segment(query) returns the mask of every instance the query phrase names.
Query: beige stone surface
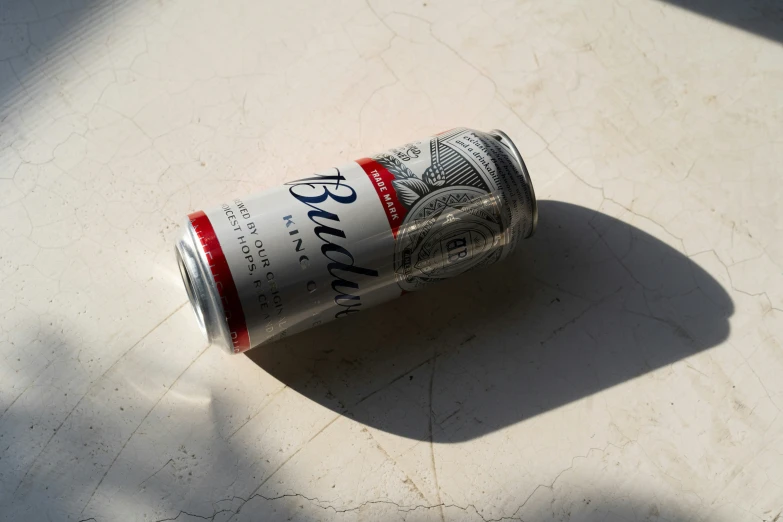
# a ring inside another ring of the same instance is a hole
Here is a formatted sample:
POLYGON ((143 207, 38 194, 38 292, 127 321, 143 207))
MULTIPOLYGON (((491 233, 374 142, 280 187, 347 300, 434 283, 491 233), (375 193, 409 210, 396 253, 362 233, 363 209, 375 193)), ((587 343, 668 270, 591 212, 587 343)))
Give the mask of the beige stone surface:
POLYGON ((773 1, 689 2, 707 11, 651 0, 543 1, 344 0, 339 2, 7 0, 0 3, 0 519, 12 521, 360 521, 776 521, 783 518, 783 187, 783 54, 780 4, 773 1), (195 325, 173 256, 173 240, 186 213, 461 124, 478 129, 502 128, 518 143, 531 171, 541 206, 539 232, 502 266, 462 278, 244 356, 231 356, 207 347, 195 325))

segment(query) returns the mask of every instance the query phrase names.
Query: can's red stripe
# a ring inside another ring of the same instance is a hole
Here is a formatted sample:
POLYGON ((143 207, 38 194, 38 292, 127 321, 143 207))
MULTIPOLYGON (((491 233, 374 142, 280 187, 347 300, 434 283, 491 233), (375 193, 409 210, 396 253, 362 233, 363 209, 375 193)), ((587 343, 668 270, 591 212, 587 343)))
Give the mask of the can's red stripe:
POLYGON ((239 353, 248 350, 250 346, 249 335, 243 310, 235 284, 227 261, 209 219, 203 211, 191 213, 188 217, 209 263, 209 267, 214 279, 230 332, 234 353, 239 353))
POLYGON ((407 214, 407 210, 400 202, 392 182, 396 177, 379 163, 372 159, 368 158, 364 158, 357 161, 369 178, 373 185, 383 207, 393 234, 396 239, 399 227, 407 214))

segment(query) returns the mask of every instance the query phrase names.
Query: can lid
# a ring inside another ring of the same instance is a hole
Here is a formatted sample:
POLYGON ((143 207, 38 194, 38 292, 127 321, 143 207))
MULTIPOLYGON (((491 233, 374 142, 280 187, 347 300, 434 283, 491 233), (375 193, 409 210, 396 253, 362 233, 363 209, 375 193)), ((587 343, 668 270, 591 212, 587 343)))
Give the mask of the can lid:
POLYGON ((538 221, 538 213, 537 202, 531 178, 528 170, 525 164, 521 154, 514 143, 506 133, 498 129, 494 129, 488 132, 492 136, 504 146, 511 154, 514 159, 518 164, 522 173, 524 179, 530 191, 531 203, 532 225, 530 233, 526 237, 532 236, 536 229, 538 221))

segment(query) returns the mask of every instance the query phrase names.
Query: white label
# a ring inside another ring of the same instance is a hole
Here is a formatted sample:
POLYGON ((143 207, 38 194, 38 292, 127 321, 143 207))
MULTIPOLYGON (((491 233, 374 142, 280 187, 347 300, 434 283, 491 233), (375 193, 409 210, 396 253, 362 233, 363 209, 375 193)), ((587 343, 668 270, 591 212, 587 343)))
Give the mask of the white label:
POLYGON ((346 317, 400 295, 400 288, 394 284, 393 260, 394 241, 384 210, 369 177, 357 163, 350 163, 248 198, 238 198, 226 206, 206 212, 213 225, 229 265, 245 316, 252 347, 273 338, 297 332, 336 318, 346 317), (218 227, 217 223, 226 223, 226 209, 239 217, 233 227, 218 227))

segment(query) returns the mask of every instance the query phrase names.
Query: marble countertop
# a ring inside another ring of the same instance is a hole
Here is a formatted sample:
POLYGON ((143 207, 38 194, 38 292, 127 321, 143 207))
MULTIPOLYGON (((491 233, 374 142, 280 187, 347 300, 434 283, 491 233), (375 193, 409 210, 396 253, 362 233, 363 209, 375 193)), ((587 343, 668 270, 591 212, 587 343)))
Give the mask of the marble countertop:
POLYGON ((783 200, 783 28, 780 4, 773 1, 598 0, 594 2, 345 0, 341 2, 7 0, 0 4, 0 517, 9 521, 447 521, 783 521, 783 200), (173 255, 173 241, 188 212, 462 124, 479 129, 502 128, 516 141, 531 171, 540 204, 540 229, 505 263, 403 298, 380 308, 236 357, 208 347, 195 324, 173 255))

